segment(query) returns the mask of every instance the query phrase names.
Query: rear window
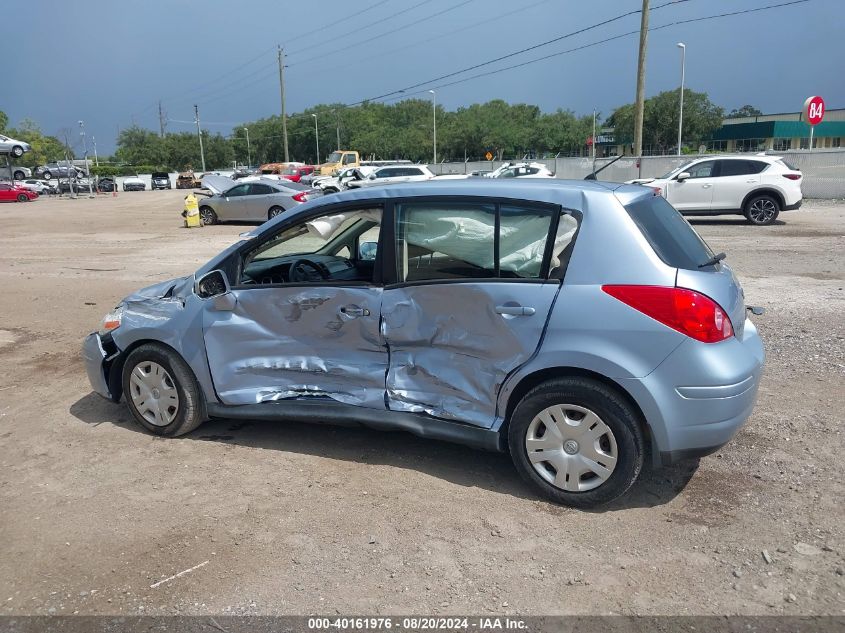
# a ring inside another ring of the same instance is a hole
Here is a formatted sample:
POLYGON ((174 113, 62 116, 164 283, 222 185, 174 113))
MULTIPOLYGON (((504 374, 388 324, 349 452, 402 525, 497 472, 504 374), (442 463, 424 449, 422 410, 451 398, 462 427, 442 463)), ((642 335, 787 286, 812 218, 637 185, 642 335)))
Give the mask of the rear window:
POLYGON ((800 171, 800 169, 792 164, 788 162, 784 159, 780 159, 776 162, 784 166, 793 171, 800 171))
POLYGON ((626 210, 660 259, 672 267, 695 270, 713 257, 712 251, 683 217, 662 196, 650 196, 645 198, 641 198, 626 206, 626 210))

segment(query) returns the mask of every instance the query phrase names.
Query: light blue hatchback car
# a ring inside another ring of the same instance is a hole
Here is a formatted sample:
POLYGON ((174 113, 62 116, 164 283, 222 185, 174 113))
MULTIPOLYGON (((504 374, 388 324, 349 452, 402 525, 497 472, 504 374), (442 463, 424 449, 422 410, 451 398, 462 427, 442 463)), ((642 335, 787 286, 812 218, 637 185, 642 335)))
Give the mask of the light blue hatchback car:
POLYGON ((753 410, 764 361, 762 342, 747 315, 743 293, 733 273, 664 198, 639 185, 547 180, 465 180, 365 188, 311 201, 258 227, 191 276, 157 284, 125 298, 84 341, 83 352, 93 390, 117 402, 123 395, 137 422, 162 437, 187 434, 209 417, 351 423, 510 452, 517 470, 540 493, 558 502, 582 508, 604 503, 628 491, 649 456, 656 465, 707 454, 729 441, 753 410))

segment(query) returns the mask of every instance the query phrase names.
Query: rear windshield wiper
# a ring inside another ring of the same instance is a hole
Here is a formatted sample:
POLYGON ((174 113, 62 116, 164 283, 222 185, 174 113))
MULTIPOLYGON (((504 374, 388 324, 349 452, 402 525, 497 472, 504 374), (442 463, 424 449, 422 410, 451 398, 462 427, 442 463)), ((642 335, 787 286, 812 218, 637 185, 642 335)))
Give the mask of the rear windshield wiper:
POLYGON ((710 266, 715 266, 719 262, 725 259, 727 255, 723 252, 720 252, 707 261, 699 265, 698 264, 698 268, 702 268, 710 266))

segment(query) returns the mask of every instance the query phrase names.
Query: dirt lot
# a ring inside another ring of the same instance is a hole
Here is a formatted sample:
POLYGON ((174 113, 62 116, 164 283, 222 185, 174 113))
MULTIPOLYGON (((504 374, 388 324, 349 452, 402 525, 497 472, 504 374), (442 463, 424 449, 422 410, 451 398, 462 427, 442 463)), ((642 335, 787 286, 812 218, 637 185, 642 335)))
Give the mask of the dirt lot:
POLYGON ((758 322, 769 358, 757 408, 735 441, 712 457, 647 474, 627 498, 599 512, 579 512, 540 501, 520 480, 506 457, 395 433, 279 423, 210 422, 188 437, 164 441, 139 430, 123 405, 110 404, 91 393, 79 356, 80 341, 118 300, 136 288, 189 272, 232 241, 244 226, 179 229, 182 192, 168 191, 0 205, 0 614, 408 613, 631 614, 843 614, 845 585, 842 434, 845 392, 845 204, 811 203, 770 228, 753 228, 734 218, 694 222, 715 250, 725 250, 744 284, 748 302, 768 308, 758 322), (151 588, 156 582, 197 566, 193 571, 151 588))

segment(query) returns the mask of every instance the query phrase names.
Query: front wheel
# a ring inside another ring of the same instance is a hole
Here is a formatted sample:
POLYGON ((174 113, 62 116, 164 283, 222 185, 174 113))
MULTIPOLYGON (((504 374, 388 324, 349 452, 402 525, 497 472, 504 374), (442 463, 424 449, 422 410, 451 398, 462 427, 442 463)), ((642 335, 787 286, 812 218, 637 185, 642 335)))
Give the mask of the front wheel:
POLYGON ((199 211, 202 224, 207 226, 217 224, 219 221, 215 211, 211 208, 207 206, 202 206, 199 211))
POLYGON ((519 473, 537 491, 554 502, 581 508, 590 508, 609 502, 625 493, 638 478, 644 462, 645 440, 636 412, 619 393, 600 382, 585 378, 573 377, 551 380, 540 384, 525 395, 514 410, 508 429, 508 440, 511 457, 519 473))
POLYGON ((127 404, 134 418, 146 429, 157 435, 174 437, 186 434, 198 427, 205 418, 200 389, 190 368, 180 356, 168 348, 153 344, 145 344, 131 352, 124 365, 122 380, 123 390, 127 404))
POLYGON ((52 179, 52 175, 50 171, 44 171, 42 175, 42 178, 45 180, 50 180, 52 179))
POLYGON ((751 198, 746 204, 744 214, 747 220, 753 225, 762 226, 770 225, 775 221, 779 214, 780 210, 779 202, 771 196, 767 195, 761 195, 751 198))
POLYGON ((20 202, 26 202, 30 199, 24 194, 19 194, 17 197, 17 201, 20 202))
POLYGON ((17 158, 19 158, 23 156, 24 152, 23 148, 20 146, 14 146, 12 149, 12 155, 16 157, 17 158))
POLYGON ((13 178, 16 180, 23 180, 25 176, 24 172, 18 170, 14 172, 13 178))

